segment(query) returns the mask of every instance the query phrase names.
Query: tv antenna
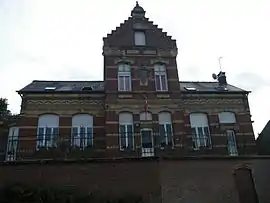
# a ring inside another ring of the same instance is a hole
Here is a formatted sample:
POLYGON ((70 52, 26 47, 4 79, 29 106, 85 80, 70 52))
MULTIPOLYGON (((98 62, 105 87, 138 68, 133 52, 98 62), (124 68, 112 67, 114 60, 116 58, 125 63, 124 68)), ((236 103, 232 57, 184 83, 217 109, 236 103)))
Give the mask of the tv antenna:
POLYGON ((224 57, 219 57, 218 59, 219 63, 220 71, 222 71, 221 63, 221 59, 224 57))

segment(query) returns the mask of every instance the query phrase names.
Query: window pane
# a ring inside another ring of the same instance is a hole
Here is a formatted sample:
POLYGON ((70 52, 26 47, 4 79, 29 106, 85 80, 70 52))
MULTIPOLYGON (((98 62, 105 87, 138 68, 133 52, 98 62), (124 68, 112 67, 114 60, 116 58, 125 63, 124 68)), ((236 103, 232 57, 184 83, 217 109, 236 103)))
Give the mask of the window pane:
POLYGON ((170 124, 166 124, 166 131, 168 143, 168 145, 172 145, 173 141, 172 132, 172 125, 170 124))
POLYGON ((199 142, 199 138, 198 140, 199 137, 197 133, 196 128, 191 128, 192 137, 193 143, 193 147, 194 149, 198 149, 199 145, 200 147, 199 142))
POLYGON ((93 140, 93 131, 91 127, 87 127, 87 133, 86 138, 87 138, 86 142, 86 146, 92 146, 93 140))
POLYGON ((53 146, 56 146, 59 136, 59 128, 53 128, 52 137, 52 142, 53 146))
POLYGON ((39 147, 43 145, 44 136, 45 130, 45 128, 38 128, 37 143, 37 147, 39 147))
POLYGON ((52 138, 52 128, 46 128, 45 137, 45 145, 50 147, 52 143, 51 144, 52 138))
POLYGON ((119 76, 118 79, 118 86, 119 84, 118 89, 119 91, 123 91, 124 89, 124 76, 119 76))
POLYGON ((128 147, 133 148, 133 141, 134 139, 133 138, 132 125, 127 125, 127 133, 128 143, 128 147))
POLYGON ((135 45, 139 45, 140 46, 141 45, 145 45, 145 33, 141 31, 136 31, 134 35, 135 41, 135 45))
POLYGON ((80 147, 82 147, 83 149, 84 145, 86 138, 86 132, 85 127, 80 127, 79 139, 80 141, 80 147))
POLYGON ((158 91, 161 90, 161 85, 160 81, 161 83, 160 79, 160 75, 156 74, 158 75, 155 75, 156 91, 157 89, 158 91))
POLYGON ((167 86, 166 75, 160 75, 161 79, 161 90, 166 91, 167 90, 167 86))
POLYGON ((162 124, 160 124, 159 127, 160 139, 160 143, 161 147, 164 147, 166 143, 165 132, 165 126, 162 124))
POLYGON ((153 147, 152 140, 152 134, 150 130, 143 130, 141 134, 142 138, 142 147, 145 148, 151 148, 153 147))
POLYGON ((130 77, 129 76, 125 76, 125 90, 127 91, 131 90, 130 85, 130 77))
POLYGON ((208 127, 204 127, 204 133, 206 141, 207 147, 211 147, 211 138, 210 134, 209 129, 208 127))
POLYGON ((72 146, 79 146, 79 138, 78 127, 73 127, 72 130, 72 146))
POLYGON ((125 148, 126 146, 126 131, 125 133, 126 130, 126 126, 124 125, 120 125, 120 146, 121 148, 125 148))

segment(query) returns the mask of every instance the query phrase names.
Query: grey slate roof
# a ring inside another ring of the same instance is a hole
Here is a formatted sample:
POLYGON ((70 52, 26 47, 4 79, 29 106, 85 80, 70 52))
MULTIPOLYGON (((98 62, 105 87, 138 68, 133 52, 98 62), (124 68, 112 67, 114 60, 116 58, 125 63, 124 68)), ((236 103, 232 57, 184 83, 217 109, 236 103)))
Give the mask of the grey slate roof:
MULTIPOLYGON (((35 80, 29 84, 25 87, 18 91, 18 93, 36 93, 51 92, 72 93, 79 92, 83 93, 83 92, 87 93, 92 92, 100 92, 104 91, 104 81, 47 81, 35 80)), ((202 93, 247 93, 249 92, 242 89, 228 84, 226 90, 218 89, 219 85, 218 82, 200 82, 184 81, 180 81, 180 88, 182 92, 187 93, 191 92, 202 93)))
POLYGON ((189 91, 198 92, 207 92, 216 93, 220 92, 239 93, 249 93, 249 91, 247 91, 229 84, 227 84, 226 89, 227 90, 221 89, 218 82, 205 82, 197 81, 199 82, 191 81, 180 81, 180 87, 181 91, 186 92, 191 92, 189 91))

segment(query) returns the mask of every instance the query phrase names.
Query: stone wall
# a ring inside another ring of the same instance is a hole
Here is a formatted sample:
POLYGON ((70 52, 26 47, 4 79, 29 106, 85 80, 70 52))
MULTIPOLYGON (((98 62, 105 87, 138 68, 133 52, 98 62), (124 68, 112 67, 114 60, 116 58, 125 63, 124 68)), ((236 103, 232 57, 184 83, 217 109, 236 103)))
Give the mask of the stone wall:
POLYGON ((133 160, 112 160, 108 161, 60 162, 61 161, 44 163, 39 162, 10 164, 5 164, 1 165, 1 177, 0 186, 10 183, 22 183, 40 185, 38 184, 52 185, 62 187, 73 187, 83 192, 96 192, 114 196, 121 196, 130 194, 143 196, 146 202, 182 203, 193 202, 207 203, 211 202, 220 203, 239 203, 238 195, 233 174, 234 169, 240 164, 245 163, 251 167, 256 190, 259 197, 260 203, 265 203, 269 202, 270 196, 269 192, 270 186, 270 177, 269 173, 270 167, 270 158, 257 157, 249 158, 223 158, 219 158, 189 158, 173 160, 159 160, 155 159, 133 160))

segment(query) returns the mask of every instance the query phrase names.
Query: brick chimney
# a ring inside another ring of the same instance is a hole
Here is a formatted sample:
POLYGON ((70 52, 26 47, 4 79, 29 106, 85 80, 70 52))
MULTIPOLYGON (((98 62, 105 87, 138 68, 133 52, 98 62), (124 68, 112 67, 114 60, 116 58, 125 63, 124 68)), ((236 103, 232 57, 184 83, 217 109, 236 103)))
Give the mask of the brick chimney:
POLYGON ((217 76, 218 81, 220 86, 224 87, 228 86, 227 85, 226 75, 225 72, 220 71, 218 75, 217 76))

